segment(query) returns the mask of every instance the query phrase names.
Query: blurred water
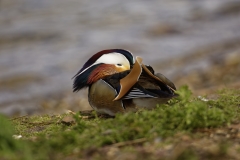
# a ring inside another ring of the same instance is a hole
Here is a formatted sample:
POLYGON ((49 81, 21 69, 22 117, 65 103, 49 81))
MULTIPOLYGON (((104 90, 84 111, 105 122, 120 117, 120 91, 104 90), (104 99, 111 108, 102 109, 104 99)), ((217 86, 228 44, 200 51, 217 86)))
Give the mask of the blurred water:
POLYGON ((79 96, 79 94, 71 94, 72 81, 71 78, 91 55, 103 49, 110 48, 124 48, 132 51, 134 55, 138 55, 143 57, 146 64, 156 64, 161 62, 190 52, 195 49, 211 45, 217 43, 231 41, 240 37, 240 0, 203 0, 199 1, 195 0, 127 0, 119 1, 113 0, 93 1, 83 0, 20 0, 16 1, 12 0, 1 0, 0 5, 0 85, 0 112, 7 114, 11 114, 20 108, 25 113, 30 108, 38 108, 36 100, 42 99, 63 93, 68 93, 68 96, 79 96))

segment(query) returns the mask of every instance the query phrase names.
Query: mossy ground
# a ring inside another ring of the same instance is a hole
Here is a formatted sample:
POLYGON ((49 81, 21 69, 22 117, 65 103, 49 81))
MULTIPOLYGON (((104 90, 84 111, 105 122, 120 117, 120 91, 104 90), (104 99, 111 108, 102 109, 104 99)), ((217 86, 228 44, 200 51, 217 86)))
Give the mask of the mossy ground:
POLYGON ((55 115, 33 116, 18 117, 10 120, 0 115, 0 123, 1 127, 0 134, 0 155, 1 159, 81 159, 174 159, 238 159, 240 156, 240 90, 220 90, 216 99, 212 100, 205 98, 192 96, 190 91, 186 85, 179 89, 179 97, 170 101, 168 104, 162 105, 153 110, 141 110, 136 113, 119 114, 114 118, 107 118, 102 116, 98 116, 94 111, 87 114, 85 113, 55 115), (13 138, 13 135, 17 136, 22 135, 20 139, 13 138))

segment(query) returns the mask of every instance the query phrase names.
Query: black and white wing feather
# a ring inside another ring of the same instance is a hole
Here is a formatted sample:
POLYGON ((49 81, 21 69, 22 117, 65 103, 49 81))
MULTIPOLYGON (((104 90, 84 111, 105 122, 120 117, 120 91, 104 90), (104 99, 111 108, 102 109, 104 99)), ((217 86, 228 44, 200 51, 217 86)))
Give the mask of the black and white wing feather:
POLYGON ((137 88, 132 88, 128 94, 123 97, 123 99, 127 99, 142 98, 157 98, 157 97, 146 93, 143 91, 137 88))

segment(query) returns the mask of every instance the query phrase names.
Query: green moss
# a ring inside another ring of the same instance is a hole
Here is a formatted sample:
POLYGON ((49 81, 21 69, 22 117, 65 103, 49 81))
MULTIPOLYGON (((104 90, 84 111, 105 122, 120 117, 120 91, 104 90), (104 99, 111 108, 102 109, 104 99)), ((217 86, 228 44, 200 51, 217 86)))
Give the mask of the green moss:
POLYGON ((8 152, 8 151, 17 149, 18 145, 12 140, 12 136, 14 133, 14 129, 10 122, 4 117, 5 116, 0 115, 0 124, 1 128, 0 133, 0 151, 1 151, 5 152, 4 151, 8 152))
POLYGON ((14 131, 14 127, 10 121, 5 117, 1 115, 0 116, 0 127, 1 125, 0 134, 0 158, 11 159, 24 159, 29 160, 33 158, 31 154, 31 152, 29 155, 30 150, 29 146, 26 142, 19 140, 19 141, 14 139, 13 137, 16 132, 14 131))
MULTIPOLYGON (((141 110, 136 113, 119 114, 114 118, 98 118, 93 112, 93 118, 83 119, 81 115, 75 114, 75 123, 71 125, 66 125, 60 121, 67 115, 50 116, 46 115, 42 116, 23 117, 12 120, 13 126, 10 122, 3 118, 2 125, 8 130, 0 131, 0 136, 5 137, 1 147, 4 157, 11 157, 11 159, 25 159, 32 157, 35 159, 58 159, 59 157, 73 155, 82 156, 84 151, 96 149, 106 146, 110 146, 121 142, 132 141, 143 138, 150 143, 156 138, 160 137, 163 138, 172 137, 177 133, 181 132, 190 134, 195 132, 198 128, 213 128, 227 125, 240 120, 239 112, 240 100, 240 91, 236 90, 220 90, 218 99, 206 101, 192 96, 190 91, 187 86, 183 86, 178 91, 179 97, 170 101, 168 104, 158 106, 153 110, 141 110), (15 134, 23 136, 22 140, 14 140, 12 136, 14 132, 15 127, 15 134), (21 153, 20 158, 16 153, 21 153)), ((198 159, 196 151, 186 150, 176 158, 198 159)))

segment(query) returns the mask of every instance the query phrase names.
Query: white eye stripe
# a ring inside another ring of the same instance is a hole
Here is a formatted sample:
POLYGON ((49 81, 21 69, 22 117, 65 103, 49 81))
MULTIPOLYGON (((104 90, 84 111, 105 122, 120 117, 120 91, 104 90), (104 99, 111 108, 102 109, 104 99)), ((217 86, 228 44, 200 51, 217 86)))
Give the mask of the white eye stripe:
POLYGON ((108 53, 110 54, 105 54, 100 57, 95 63, 96 64, 102 63, 109 64, 113 64, 118 65, 118 64, 130 66, 130 64, 127 58, 123 55, 119 53, 108 53))
POLYGON ((81 75, 83 73, 90 68, 95 65, 103 63, 106 64, 113 64, 118 66, 118 64, 122 65, 118 67, 120 67, 124 66, 128 68, 130 68, 130 63, 127 58, 123 55, 119 53, 114 52, 112 53, 102 55, 97 61, 96 61, 91 65, 83 70, 82 72, 76 75, 77 76, 81 75))

